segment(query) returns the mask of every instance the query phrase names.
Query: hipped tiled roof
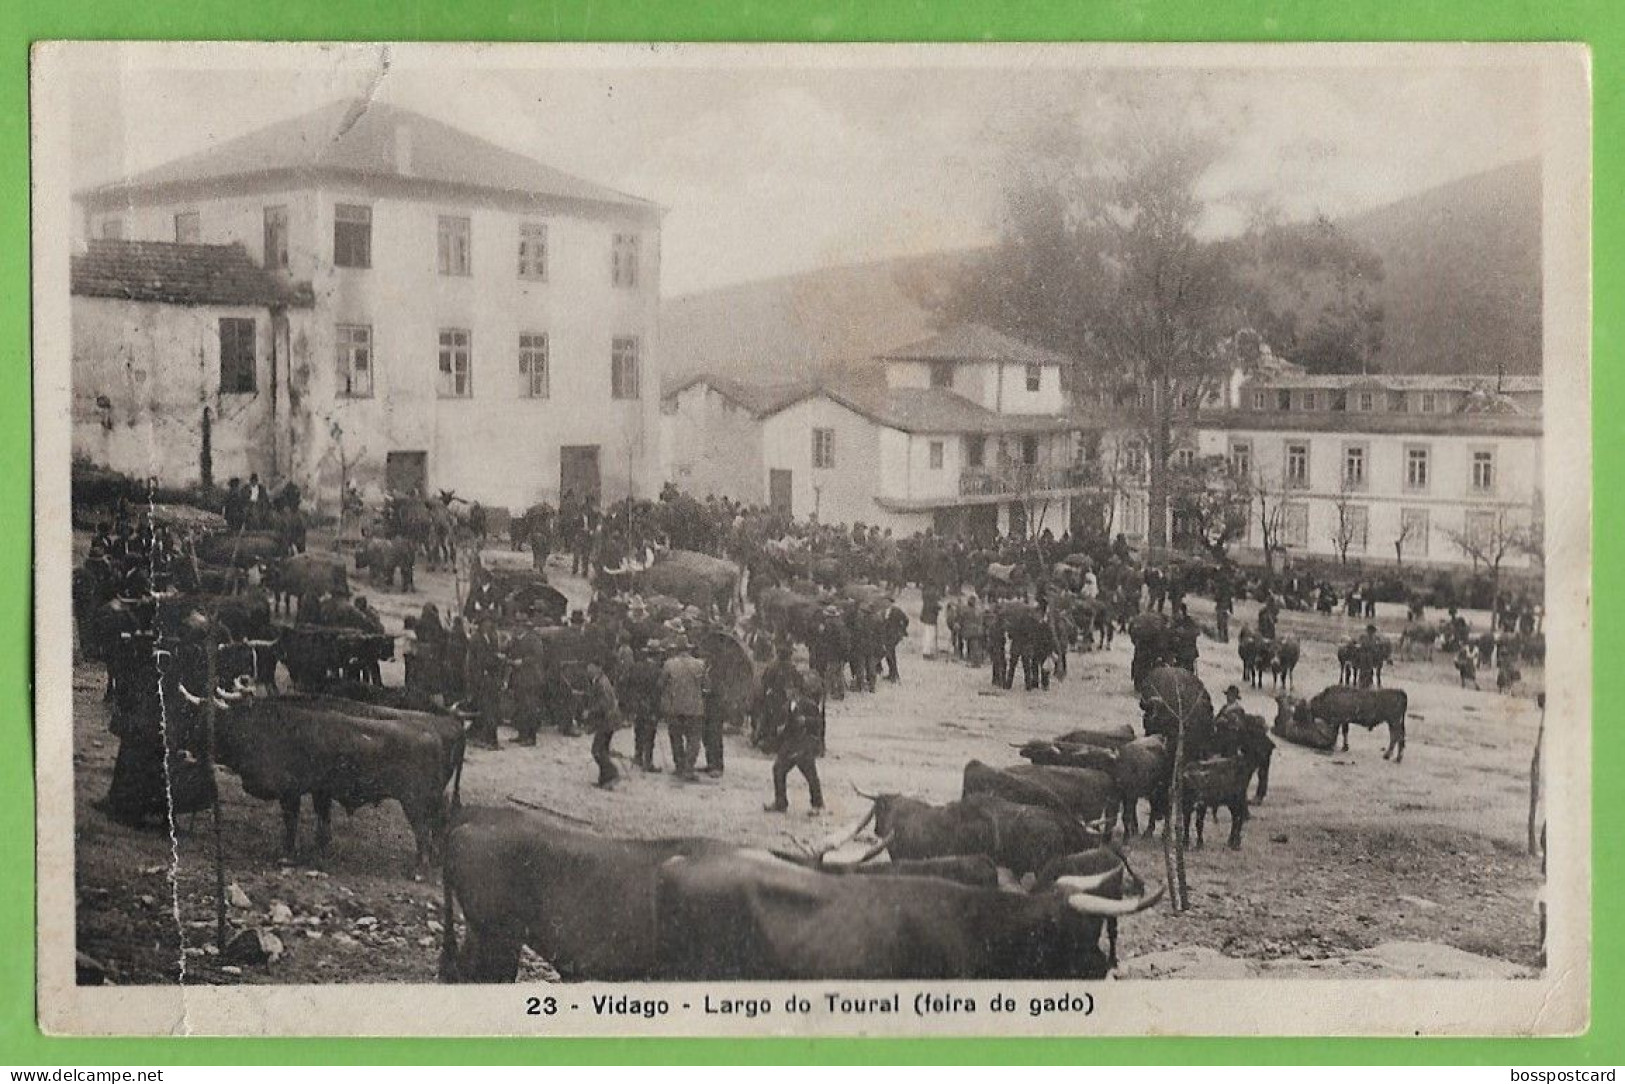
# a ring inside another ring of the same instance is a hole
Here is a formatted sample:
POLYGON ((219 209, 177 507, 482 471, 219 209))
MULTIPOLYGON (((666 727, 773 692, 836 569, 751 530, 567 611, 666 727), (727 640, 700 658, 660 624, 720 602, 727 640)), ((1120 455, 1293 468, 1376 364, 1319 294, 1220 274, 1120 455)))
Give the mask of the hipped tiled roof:
POLYGON ((127 178, 78 194, 92 206, 109 206, 130 195, 148 190, 293 172, 343 178, 383 178, 533 196, 551 196, 654 210, 650 202, 566 173, 421 114, 376 101, 343 100, 306 114, 285 120, 127 178))

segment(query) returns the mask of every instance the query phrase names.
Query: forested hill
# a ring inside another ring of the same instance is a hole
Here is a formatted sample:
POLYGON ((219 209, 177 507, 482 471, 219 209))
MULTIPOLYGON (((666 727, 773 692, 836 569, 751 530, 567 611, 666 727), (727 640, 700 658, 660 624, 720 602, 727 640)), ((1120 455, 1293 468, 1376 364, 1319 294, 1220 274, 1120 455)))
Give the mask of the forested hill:
MULTIPOLYGON (((1541 184, 1538 160, 1531 159, 1452 182, 1341 221, 1349 234, 1374 249, 1383 258, 1384 343, 1375 361, 1387 372, 1495 372, 1499 362, 1509 374, 1539 374, 1541 363, 1541 184)), ((952 252, 834 267, 670 298, 663 303, 661 337, 667 387, 703 371, 757 383, 805 380, 822 369, 860 367, 877 352, 922 338, 934 329, 927 299, 963 269, 974 252, 952 252)))

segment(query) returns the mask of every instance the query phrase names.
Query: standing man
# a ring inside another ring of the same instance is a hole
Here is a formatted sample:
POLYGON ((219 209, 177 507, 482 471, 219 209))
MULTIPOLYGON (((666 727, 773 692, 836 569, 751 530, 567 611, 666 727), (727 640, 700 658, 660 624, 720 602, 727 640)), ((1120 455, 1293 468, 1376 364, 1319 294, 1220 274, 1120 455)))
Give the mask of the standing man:
POLYGON ((678 779, 686 783, 699 780, 695 770, 700 732, 704 722, 706 673, 703 661, 693 655, 686 636, 679 634, 675 639, 671 653, 662 666, 661 710, 666 719, 675 772, 678 779))
POLYGON ((1229 578, 1221 572, 1216 585, 1214 595, 1216 624, 1220 642, 1229 643, 1229 624, 1233 611, 1233 596, 1229 578))
POLYGON ((922 630, 922 657, 927 660, 933 660, 936 655, 938 632, 938 624, 941 608, 941 592, 935 582, 927 580, 921 590, 922 597, 920 615, 922 630))
POLYGON ((469 676, 468 683, 475 697, 476 721, 470 729, 468 740, 472 744, 491 749, 499 748, 497 728, 500 722, 500 703, 505 663, 494 618, 488 615, 482 618, 468 644, 467 661, 469 676))
MULTIPOLYGON (((907 635, 908 619, 902 609, 896 605, 891 605, 882 620, 881 631, 884 663, 887 669, 886 680, 895 683, 900 680, 897 658, 897 648, 907 635)), ((935 614, 929 629, 934 649, 935 629, 935 614)))
POLYGON ((624 714, 630 716, 634 732, 634 765, 645 772, 656 773, 661 770, 654 762, 654 748, 658 727, 660 708, 659 698, 661 679, 661 667, 650 649, 634 653, 633 661, 618 674, 619 694, 624 714))
POLYGON ((589 681, 586 713, 587 721, 593 732, 592 756, 600 772, 595 786, 606 789, 612 788, 619 778, 619 772, 614 763, 611 748, 614 732, 622 726, 622 718, 616 693, 610 679, 597 662, 589 662, 585 668, 589 681))
POLYGON ((999 688, 1008 688, 1006 681, 1007 674, 1006 655, 1006 630, 1004 617, 997 605, 990 602, 986 610, 986 617, 984 628, 987 646, 992 666, 992 683, 999 688))
MULTIPOLYGON (((811 810, 809 815, 817 816, 824 808, 821 784, 815 764, 824 751, 825 721, 823 700, 814 687, 809 689, 794 697, 773 766, 774 802, 764 807, 764 811, 782 813, 788 810, 787 782, 791 769, 799 770, 807 782, 811 810)), ((809 678, 809 686, 817 686, 817 678, 809 678)))

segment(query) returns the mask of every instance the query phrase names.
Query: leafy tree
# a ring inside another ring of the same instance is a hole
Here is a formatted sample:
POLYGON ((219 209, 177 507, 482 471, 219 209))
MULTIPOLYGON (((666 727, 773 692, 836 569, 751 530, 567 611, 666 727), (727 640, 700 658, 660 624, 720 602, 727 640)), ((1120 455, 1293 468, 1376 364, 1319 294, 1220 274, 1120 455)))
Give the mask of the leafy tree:
POLYGON ((1000 244, 965 264, 959 276, 934 302, 942 322, 978 321, 1075 359, 1068 383, 1076 399, 1126 380, 1142 393, 1131 411, 1149 458, 1148 541, 1153 548, 1167 545, 1170 491, 1169 457, 1176 429, 1189 423, 1199 403, 1216 392, 1233 368, 1255 359, 1261 343, 1311 344, 1316 364, 1350 366, 1369 356, 1382 312, 1363 292, 1379 271, 1374 258, 1362 253, 1329 222, 1282 227, 1267 210, 1254 215, 1240 236, 1213 238, 1209 219, 1216 206, 1202 186, 1222 157, 1223 139, 1182 120, 1161 124, 1142 110, 1120 110, 1115 128, 1092 117, 1023 150, 1007 193, 1000 244), (1300 334, 1304 301, 1322 295, 1334 302, 1300 334), (1107 134, 1096 140, 1082 134, 1103 128, 1107 134))

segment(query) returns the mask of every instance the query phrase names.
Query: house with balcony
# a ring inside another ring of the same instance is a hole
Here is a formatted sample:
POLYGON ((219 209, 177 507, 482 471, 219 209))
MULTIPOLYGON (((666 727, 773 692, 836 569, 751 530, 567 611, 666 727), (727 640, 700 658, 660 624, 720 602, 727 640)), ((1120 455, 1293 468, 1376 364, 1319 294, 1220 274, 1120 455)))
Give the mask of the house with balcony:
POLYGON ((959 325, 877 356, 865 375, 799 385, 747 386, 714 377, 699 377, 667 393, 665 444, 669 451, 668 478, 699 495, 711 492, 826 522, 875 524, 905 535, 930 527, 949 533, 1068 531, 1093 512, 1101 499, 1097 455, 1106 419, 1071 412, 1062 383, 1065 358, 977 325, 959 325), (724 432, 724 448, 713 443, 724 432))
MULTIPOLYGON (((517 509, 564 492, 653 495, 659 484, 658 309, 661 209, 650 202, 565 173, 422 115, 375 101, 345 102, 281 122, 115 183, 76 193, 82 237, 209 247, 235 245, 272 278, 309 287, 310 310, 263 381, 252 386, 218 373, 222 414, 275 418, 264 442, 262 478, 295 480, 318 502, 332 507, 346 483, 372 491, 451 490, 466 498, 517 509), (262 410, 259 401, 279 394, 286 409, 262 410)), ((192 409, 177 417, 170 439, 195 449, 203 439, 192 409)), ((150 474, 144 465, 115 461, 105 465, 150 474)), ((106 393, 86 383, 87 403, 106 393)))

